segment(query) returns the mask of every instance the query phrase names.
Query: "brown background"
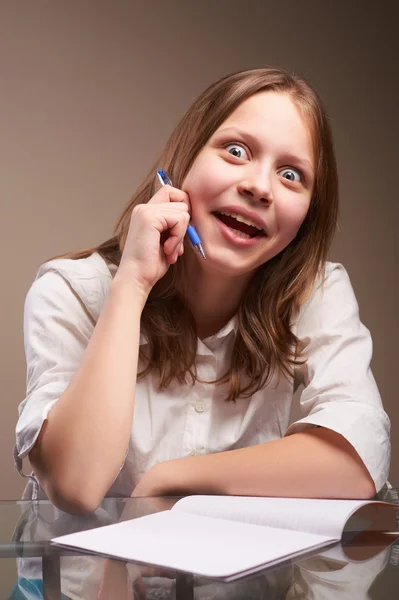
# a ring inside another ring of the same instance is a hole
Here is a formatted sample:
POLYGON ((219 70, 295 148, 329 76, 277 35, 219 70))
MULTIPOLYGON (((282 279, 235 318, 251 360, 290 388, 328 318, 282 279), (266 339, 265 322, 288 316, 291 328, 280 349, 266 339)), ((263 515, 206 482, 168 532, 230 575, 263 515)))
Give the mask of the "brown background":
POLYGON ((0 113, 1 289, 1 389, 2 417, 0 443, 1 469, 0 499, 19 497, 24 482, 13 471, 12 450, 18 403, 25 397, 25 363, 23 345, 23 303, 40 263, 55 254, 98 243, 110 236, 119 213, 154 161, 181 114, 205 86, 231 71, 268 65, 279 66, 307 76, 327 103, 335 136, 341 186, 341 228, 330 258, 345 263, 357 295, 364 323, 371 329, 374 340, 373 369, 393 425, 393 452, 391 481, 399 485, 396 433, 399 425, 396 376, 397 370, 397 274, 394 258, 397 251, 398 193, 397 152, 398 116, 398 82, 395 21, 388 4, 377 2, 373 10, 358 2, 285 1, 277 3, 243 0, 186 1, 80 0, 0 0, 0 113))

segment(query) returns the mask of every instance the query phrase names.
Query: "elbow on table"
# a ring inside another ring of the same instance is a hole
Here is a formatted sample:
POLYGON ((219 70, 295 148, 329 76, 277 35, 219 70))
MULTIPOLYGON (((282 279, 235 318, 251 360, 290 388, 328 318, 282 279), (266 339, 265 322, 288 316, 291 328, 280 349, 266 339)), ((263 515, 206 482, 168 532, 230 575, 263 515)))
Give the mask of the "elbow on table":
POLYGON ((51 502, 58 508, 63 511, 74 515, 83 516, 94 513, 101 503, 103 499, 103 494, 95 493, 89 489, 77 488, 65 482, 55 482, 43 486, 44 489, 51 502))
POLYGON ((107 490, 103 490, 103 483, 99 481, 93 476, 88 476, 79 472, 65 473, 71 469, 65 469, 61 464, 54 461, 44 460, 38 444, 36 444, 29 454, 29 460, 36 476, 42 488, 51 502, 62 511, 77 515, 85 515, 93 513, 98 508, 102 501, 107 490))
POLYGON ((98 507, 103 499, 104 495, 94 481, 87 477, 85 481, 72 481, 67 477, 61 474, 54 474, 48 468, 44 468, 33 452, 29 457, 34 472, 42 488, 51 502, 58 508, 65 512, 77 515, 87 515, 93 513, 98 507))
POLYGON ((64 474, 58 474, 50 478, 44 478, 42 486, 51 502, 62 511, 77 515, 88 515, 94 513, 99 507, 103 501, 112 482, 107 482, 100 478, 96 478, 94 474, 74 474, 69 477, 64 474))

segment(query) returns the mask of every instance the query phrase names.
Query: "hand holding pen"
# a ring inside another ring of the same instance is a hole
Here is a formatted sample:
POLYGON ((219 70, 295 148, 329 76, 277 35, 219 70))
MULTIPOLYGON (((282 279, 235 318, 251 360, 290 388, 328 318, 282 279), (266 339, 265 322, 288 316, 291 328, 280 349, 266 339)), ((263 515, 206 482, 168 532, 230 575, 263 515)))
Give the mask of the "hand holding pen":
MULTIPOLYGON (((202 245, 202 243, 194 226, 190 224, 187 229, 187 234, 193 246, 199 253, 203 259, 207 259, 206 258, 202 245)), ((161 185, 173 185, 171 181, 167 175, 164 170, 161 169, 157 171, 157 175, 161 185)))
POLYGON ((184 252, 184 241, 190 221, 190 202, 188 194, 182 190, 168 186, 160 188, 147 202, 135 205, 132 211, 127 235, 123 244, 121 260, 118 269, 119 279, 132 279, 138 291, 143 293, 144 303, 152 288, 166 273, 170 265, 174 264, 184 252))

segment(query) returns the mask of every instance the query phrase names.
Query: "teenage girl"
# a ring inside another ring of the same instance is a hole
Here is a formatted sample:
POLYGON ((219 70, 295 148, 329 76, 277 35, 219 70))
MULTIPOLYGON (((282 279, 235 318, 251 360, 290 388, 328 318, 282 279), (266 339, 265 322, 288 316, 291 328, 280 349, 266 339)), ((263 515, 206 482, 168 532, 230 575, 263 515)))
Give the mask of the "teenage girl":
POLYGON ((370 367, 372 344, 368 330, 360 323, 357 303, 345 268, 326 260, 336 226, 338 203, 336 164, 328 117, 316 92, 301 78, 270 67, 231 74, 210 86, 191 106, 171 136, 161 156, 120 217, 113 237, 99 246, 53 259, 41 267, 25 301, 25 345, 27 361, 27 396, 20 406, 15 457, 20 472, 23 458, 28 456, 34 471, 25 494, 31 498, 37 481, 40 497, 48 497, 62 509, 76 513, 94 511, 105 496, 212 494, 339 498, 371 498, 387 480, 390 453, 389 426, 370 367), (192 247, 185 233, 190 222, 199 234, 206 260, 192 247), (293 394, 300 385, 301 418, 290 425, 293 394), (173 184, 159 187, 157 169, 164 169, 173 184))

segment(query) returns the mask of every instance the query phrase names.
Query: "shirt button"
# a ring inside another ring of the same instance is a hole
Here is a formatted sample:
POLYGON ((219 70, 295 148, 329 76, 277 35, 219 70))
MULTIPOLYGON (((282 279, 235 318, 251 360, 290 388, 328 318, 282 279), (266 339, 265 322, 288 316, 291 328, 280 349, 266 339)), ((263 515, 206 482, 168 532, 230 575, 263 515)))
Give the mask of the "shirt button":
POLYGON ((195 404, 195 408, 196 412, 200 413, 204 412, 205 408, 205 403, 201 401, 195 404))

